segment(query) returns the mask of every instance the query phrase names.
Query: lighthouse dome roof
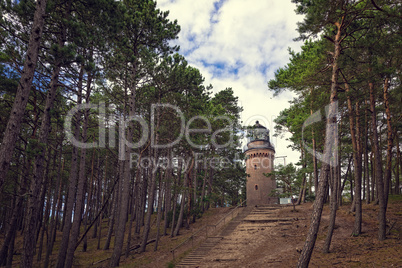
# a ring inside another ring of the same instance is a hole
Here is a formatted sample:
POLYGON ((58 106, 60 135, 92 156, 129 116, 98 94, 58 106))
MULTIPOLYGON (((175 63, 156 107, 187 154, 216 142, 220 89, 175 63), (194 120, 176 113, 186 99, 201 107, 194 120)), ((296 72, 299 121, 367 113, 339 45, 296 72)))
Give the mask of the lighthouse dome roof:
POLYGON ((260 128, 265 129, 267 128, 265 127, 258 122, 260 121, 256 121, 255 125, 252 127, 256 128, 260 128))

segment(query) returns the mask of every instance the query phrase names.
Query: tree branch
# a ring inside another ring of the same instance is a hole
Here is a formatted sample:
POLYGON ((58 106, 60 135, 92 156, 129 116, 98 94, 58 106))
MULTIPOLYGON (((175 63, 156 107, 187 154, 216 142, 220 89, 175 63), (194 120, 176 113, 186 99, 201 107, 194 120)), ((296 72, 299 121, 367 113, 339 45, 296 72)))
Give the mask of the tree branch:
POLYGON ((371 0, 371 2, 375 8, 379 10, 380 11, 385 13, 385 11, 376 4, 374 0, 371 0))

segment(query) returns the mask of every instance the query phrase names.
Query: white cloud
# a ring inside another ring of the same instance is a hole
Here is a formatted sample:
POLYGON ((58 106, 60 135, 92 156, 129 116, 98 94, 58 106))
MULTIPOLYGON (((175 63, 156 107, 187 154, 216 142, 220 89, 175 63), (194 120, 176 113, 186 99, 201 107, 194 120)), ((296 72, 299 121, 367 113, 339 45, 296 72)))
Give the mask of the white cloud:
MULTIPOLYGON (((162 10, 170 10, 170 20, 177 19, 181 27, 178 43, 181 47, 181 52, 186 58, 190 64, 199 69, 204 76, 206 84, 213 84, 215 92, 231 86, 244 109, 242 116, 243 121, 252 124, 259 117, 266 118, 267 127, 272 128, 273 119, 278 116, 280 111, 289 106, 288 101, 294 97, 292 93, 284 93, 274 98, 272 93, 268 91, 267 82, 274 77, 274 73, 279 67, 283 67, 289 61, 288 47, 298 51, 301 44, 293 41, 298 35, 295 24, 303 19, 294 13, 295 5, 289 0, 254 0, 250 1, 238 0, 199 0, 195 1, 185 0, 163 0, 158 2, 158 7, 162 10)), ((277 139, 276 144, 276 155, 288 155, 287 162, 297 162, 300 154, 287 148, 289 143, 283 139, 277 139)))

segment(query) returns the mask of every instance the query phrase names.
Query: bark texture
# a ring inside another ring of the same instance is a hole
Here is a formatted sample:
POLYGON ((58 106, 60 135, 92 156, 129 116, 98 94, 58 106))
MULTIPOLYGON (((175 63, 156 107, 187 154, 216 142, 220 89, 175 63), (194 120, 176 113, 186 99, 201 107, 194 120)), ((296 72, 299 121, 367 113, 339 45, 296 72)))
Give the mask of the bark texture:
MULTIPOLYGON (((36 8, 31 33, 25 58, 24 65, 18 85, 17 92, 6 128, 4 134, 0 149, 0 191, 2 188, 9 169, 10 163, 20 131, 24 114, 27 104, 38 59, 38 55, 44 26, 46 11, 47 0, 36 1, 36 8)), ((29 265, 33 265, 28 263, 27 263, 29 265)))

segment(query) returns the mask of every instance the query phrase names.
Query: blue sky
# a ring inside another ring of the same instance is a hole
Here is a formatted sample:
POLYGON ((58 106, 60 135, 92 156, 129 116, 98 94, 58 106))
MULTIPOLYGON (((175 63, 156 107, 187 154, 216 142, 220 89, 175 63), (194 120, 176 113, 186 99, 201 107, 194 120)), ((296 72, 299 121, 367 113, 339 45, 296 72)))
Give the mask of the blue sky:
MULTIPOLYGON (((273 131, 273 121, 283 109, 289 107, 288 101, 294 97, 291 92, 285 92, 276 97, 268 90, 267 82, 274 77, 274 73, 278 68, 287 65, 289 58, 288 47, 300 52, 301 43, 292 41, 299 35, 296 30, 297 22, 302 20, 302 17, 295 14, 295 5, 289 0, 195 0, 158 0, 158 6, 162 11, 169 10, 171 20, 177 19, 181 27, 178 42, 181 48, 180 53, 185 56, 189 64, 199 69, 205 78, 205 85, 212 84, 215 93, 231 86, 243 107, 242 120, 245 125, 252 125, 257 120, 266 126, 273 131)), ((276 155, 287 155, 287 162, 298 162, 299 154, 286 147, 290 144, 284 139, 273 139, 276 150, 276 155)), ((278 159, 277 163, 284 163, 278 159)))

